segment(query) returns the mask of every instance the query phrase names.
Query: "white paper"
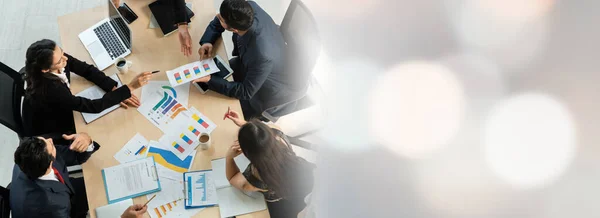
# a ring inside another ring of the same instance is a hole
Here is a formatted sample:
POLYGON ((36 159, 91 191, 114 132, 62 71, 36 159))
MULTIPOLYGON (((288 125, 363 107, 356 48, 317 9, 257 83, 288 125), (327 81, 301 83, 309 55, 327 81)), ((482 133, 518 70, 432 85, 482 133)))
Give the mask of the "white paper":
MULTIPOLYGON (((221 217, 230 217, 267 209, 263 194, 258 192, 246 193, 230 185, 226 175, 226 161, 225 157, 220 159, 216 159, 211 161, 215 183, 217 190, 218 201, 221 217)), ((233 159, 242 173, 250 163, 250 162, 244 155, 240 155, 233 159)))
POLYGON ((113 218, 120 217, 127 208, 133 205, 133 203, 132 199, 129 199, 122 201, 111 204, 96 208, 95 210, 97 218, 113 218))
POLYGON ((132 161, 146 158, 146 154, 149 148, 149 143, 147 139, 143 136, 138 133, 130 139, 123 147, 121 150, 114 155, 114 158, 121 163, 124 163, 132 161))
POLYGON ((203 114, 194 107, 189 108, 190 116, 192 119, 195 127, 197 127, 200 132, 212 133, 213 130, 216 129, 217 125, 205 115, 203 114))
POLYGON ((184 189, 187 193, 185 205, 194 207, 195 206, 207 206, 216 205, 218 200, 215 186, 214 184, 212 171, 201 171, 197 172, 185 173, 185 183, 186 187, 184 189))
POLYGON ((222 218, 236 216, 250 213, 267 209, 264 197, 262 194, 258 195, 252 195, 255 197, 251 197, 245 194, 241 191, 234 187, 225 187, 217 190, 217 194, 219 199, 219 204, 220 214, 222 218))
POLYGON ((201 61, 197 61, 181 66, 169 71, 166 71, 167 77, 172 87, 175 87, 189 82, 196 79, 215 73, 220 71, 213 59, 206 59, 201 61))
POLYGON ((187 108, 186 106, 182 104, 175 98, 173 96, 162 90, 155 90, 144 97, 146 98, 138 109, 138 111, 152 123, 162 131, 166 132, 169 128, 170 123, 177 117, 186 114, 187 108))
POLYGON ((156 170, 153 157, 135 161, 103 169, 104 173, 107 192, 108 201, 119 199, 128 196, 136 195, 145 192, 157 189, 159 188, 157 180, 156 170))
POLYGON ((184 133, 181 133, 177 135, 163 135, 159 140, 160 144, 168 146, 168 149, 176 155, 179 159, 183 160, 191 154, 196 152, 195 150, 199 143, 198 139, 193 139, 184 133))
POLYGON ((189 91, 190 86, 189 83, 173 88, 169 85, 171 84, 167 81, 150 81, 142 87, 141 100, 142 103, 149 99, 151 94, 157 90, 162 90, 167 92, 174 97, 181 103, 185 106, 188 107, 189 91))
MULTIPOLYGON (((76 94, 76 96, 83 97, 89 99, 99 99, 103 97, 106 92, 99 87, 98 86, 94 86, 89 88, 88 88, 76 94)), ((99 113, 81 113, 85 122, 89 123, 101 117, 106 114, 115 110, 121 105, 117 104, 111 107, 110 107, 99 113)), ((118 83, 117 87, 123 86, 120 80, 119 79, 117 74, 114 74, 109 77, 114 80, 118 83)))
MULTIPOLYGON (((216 159, 211 161, 215 183, 216 188, 218 189, 231 186, 228 180, 227 181, 226 170, 226 159, 224 158, 219 158, 221 159, 216 159)), ((240 170, 240 172, 244 172, 244 171, 248 166, 251 162, 242 154, 241 154, 234 158, 236 164, 240 170)))
POLYGON ((161 186, 161 191, 153 194, 145 195, 149 199, 156 194, 156 196, 148 205, 148 212, 152 218, 156 218, 161 217, 165 218, 174 217, 191 217, 203 209, 204 208, 192 209, 186 210, 184 206, 184 199, 185 197, 184 192, 183 174, 169 169, 160 165, 157 165, 157 169, 161 186))

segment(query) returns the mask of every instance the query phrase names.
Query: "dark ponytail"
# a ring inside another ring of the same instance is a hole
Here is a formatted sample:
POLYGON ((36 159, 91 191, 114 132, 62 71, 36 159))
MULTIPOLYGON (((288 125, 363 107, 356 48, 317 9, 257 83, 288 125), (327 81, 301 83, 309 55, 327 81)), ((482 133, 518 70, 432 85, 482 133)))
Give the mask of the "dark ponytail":
POLYGON ((42 39, 30 45, 26 53, 26 57, 25 70, 26 72, 25 79, 27 86, 25 93, 28 97, 32 97, 36 95, 43 95, 43 91, 49 80, 61 80, 57 77, 43 72, 41 71, 45 69, 50 69, 53 63, 54 50, 57 44, 53 41, 48 39, 42 39))

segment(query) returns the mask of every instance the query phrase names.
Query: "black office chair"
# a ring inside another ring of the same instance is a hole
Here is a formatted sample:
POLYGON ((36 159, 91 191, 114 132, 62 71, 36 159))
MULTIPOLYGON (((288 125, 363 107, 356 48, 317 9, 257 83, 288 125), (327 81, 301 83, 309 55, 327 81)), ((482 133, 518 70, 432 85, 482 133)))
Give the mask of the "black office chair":
MULTIPOLYGON (((308 90, 309 86, 318 86, 318 82, 312 76, 313 69, 317 60, 318 54, 321 48, 321 41, 318 33, 317 24, 310 10, 299 0, 292 0, 287 10, 281 25, 280 30, 283 36, 287 46, 286 51, 287 58, 286 63, 286 73, 292 77, 294 81, 298 81, 305 85, 304 90, 308 90)), ((271 122, 275 122, 282 116, 307 108, 314 104, 313 99, 305 94, 298 96, 286 103, 269 108, 262 112, 262 116, 271 122)))
POLYGON ((24 136, 25 132, 24 131, 21 114, 22 98, 24 94, 24 82, 21 74, 0 62, 0 123, 18 134, 20 138, 24 136))
POLYGON ((7 188, 0 186, 0 218, 9 218, 10 214, 9 194, 9 191, 10 183, 7 187, 7 188))

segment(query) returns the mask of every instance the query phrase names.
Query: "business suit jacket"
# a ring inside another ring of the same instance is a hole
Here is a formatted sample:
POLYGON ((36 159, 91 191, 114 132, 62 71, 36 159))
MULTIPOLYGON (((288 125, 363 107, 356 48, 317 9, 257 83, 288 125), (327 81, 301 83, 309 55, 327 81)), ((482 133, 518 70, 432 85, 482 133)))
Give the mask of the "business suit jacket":
POLYGON ((70 150, 69 146, 59 145, 55 145, 56 149, 56 158, 52 165, 57 169, 64 180, 65 184, 55 181, 42 180, 35 178, 29 178, 21 171, 18 165, 13 166, 12 180, 10 190, 10 205, 13 218, 64 218, 71 217, 72 199, 75 195, 75 191, 69 179, 69 175, 67 170, 67 166, 78 165, 87 161, 92 154, 100 148, 100 145, 94 142, 95 147, 93 152, 88 152, 78 153, 70 150))
POLYGON ((42 92, 31 95, 26 94, 25 100, 23 106, 24 125, 29 136, 53 133, 63 133, 67 134, 76 132, 73 116, 73 111, 77 111, 91 113, 98 113, 131 97, 131 92, 127 86, 123 86, 113 91, 110 90, 118 84, 94 66, 81 61, 65 53, 68 58, 64 73, 65 73, 70 82, 71 71, 81 76, 95 84, 107 92, 102 98, 93 100, 81 97, 74 96, 69 87, 60 80, 53 80, 45 77, 42 79, 45 85, 42 89, 42 92))
MULTIPOLYGON (((208 83, 210 89, 225 95, 243 100, 248 100, 253 109, 260 113, 266 109, 286 103, 298 99, 306 93, 307 81, 301 81, 295 80, 296 76, 289 71, 285 69, 286 61, 286 45, 283 37, 278 27, 269 15, 253 1, 248 1, 254 11, 254 21, 247 33, 242 36, 234 33, 233 36, 234 47, 233 55, 241 59, 242 67, 245 72, 245 79, 242 81, 230 82, 222 78, 212 77, 208 83)), ((221 35, 224 30, 220 23, 219 19, 215 17, 208 26, 204 34, 201 39, 200 44, 209 43, 214 43, 221 35)))

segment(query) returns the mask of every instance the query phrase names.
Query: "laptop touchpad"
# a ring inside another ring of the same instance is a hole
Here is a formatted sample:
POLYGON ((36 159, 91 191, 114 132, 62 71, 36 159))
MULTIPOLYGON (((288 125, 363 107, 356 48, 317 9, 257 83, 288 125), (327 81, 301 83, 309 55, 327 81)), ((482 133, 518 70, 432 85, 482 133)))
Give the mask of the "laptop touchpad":
POLYGON ((99 40, 97 40, 87 46, 92 57, 96 57, 100 55, 106 51, 103 46, 99 40))

